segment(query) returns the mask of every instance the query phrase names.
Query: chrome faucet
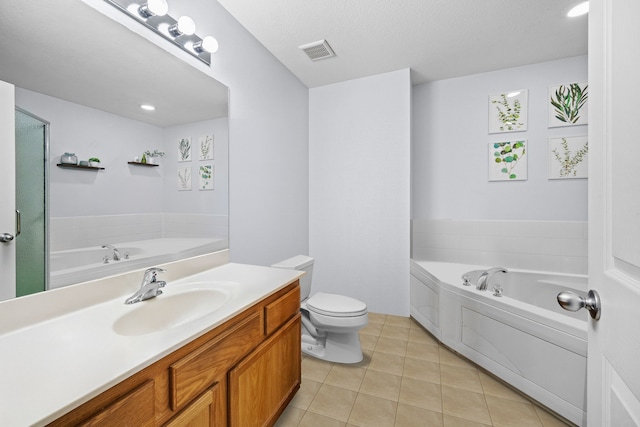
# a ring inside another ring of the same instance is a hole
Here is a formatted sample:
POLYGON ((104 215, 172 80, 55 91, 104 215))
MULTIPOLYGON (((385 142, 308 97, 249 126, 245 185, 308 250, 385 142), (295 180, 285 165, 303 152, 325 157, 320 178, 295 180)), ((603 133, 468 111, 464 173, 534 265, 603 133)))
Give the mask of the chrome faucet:
POLYGON ((160 268, 150 268, 145 271, 141 285, 139 290, 131 296, 125 301, 125 304, 132 304, 156 297, 163 292, 159 289, 166 285, 166 281, 157 281, 157 274, 167 271, 160 268))
POLYGON ((104 244, 106 245, 102 245, 102 248, 106 248, 112 250, 113 254, 113 260, 115 261, 119 261, 120 259, 120 253, 118 249, 114 246, 109 244, 104 244))
POLYGON ((482 273, 479 278, 476 287, 477 290, 481 290, 483 291, 487 289, 488 281, 494 274, 499 272, 506 273, 509 271, 505 268, 499 267, 495 267, 487 270, 482 273))

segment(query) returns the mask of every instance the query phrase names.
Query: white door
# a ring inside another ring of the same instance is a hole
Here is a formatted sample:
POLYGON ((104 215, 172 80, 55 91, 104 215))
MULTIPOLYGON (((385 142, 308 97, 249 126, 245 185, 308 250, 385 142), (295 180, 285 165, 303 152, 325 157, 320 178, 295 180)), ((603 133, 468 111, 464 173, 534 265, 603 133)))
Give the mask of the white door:
POLYGON ((16 263, 15 240, 11 240, 15 235, 16 226, 15 221, 16 217, 15 210, 15 101, 15 93, 14 86, 0 80, 0 159, 1 163, 0 168, 0 301, 15 297, 15 288, 16 278, 15 267, 16 263))
POLYGON ((602 305, 600 321, 591 320, 589 325, 587 418, 589 427, 609 427, 640 426, 640 47, 640 28, 638 21, 640 14, 640 0, 591 0, 589 16, 589 272, 590 289, 598 291, 602 305))

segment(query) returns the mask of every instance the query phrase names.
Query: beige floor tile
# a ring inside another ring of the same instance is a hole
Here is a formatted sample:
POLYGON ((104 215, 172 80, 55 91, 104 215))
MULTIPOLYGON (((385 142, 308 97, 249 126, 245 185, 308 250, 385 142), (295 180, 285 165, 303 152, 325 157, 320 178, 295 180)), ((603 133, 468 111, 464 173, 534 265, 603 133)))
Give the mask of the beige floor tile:
POLYGON ((386 373, 370 370, 368 370, 365 375, 360 388, 359 392, 381 398, 397 402, 400 390, 401 381, 402 377, 386 373))
POLYGON ((346 425, 345 423, 335 419, 311 412, 306 412, 298 426, 301 427, 343 427, 346 425))
POLYGON ((442 413, 431 411, 413 406, 400 403, 399 402, 396 414, 395 427, 416 427, 420 426, 431 427, 443 427, 443 417, 442 413))
POLYGON ((442 386, 443 406, 443 412, 444 414, 466 419, 477 422, 491 425, 492 422, 485 399, 485 395, 471 392, 465 390, 442 386))
POLYGON ((306 412, 305 410, 289 405, 283 412, 273 427, 294 427, 298 426, 300 421, 306 412))
POLYGON ((368 315, 368 319, 369 323, 379 323, 384 324, 386 320, 387 316, 388 315, 377 313, 373 313, 369 312, 368 315))
POLYGON ((406 356, 407 346, 407 341, 389 338, 382 336, 378 338, 378 340, 375 349, 376 352, 380 352, 402 356, 406 356))
POLYGON ((441 373, 441 381, 442 385, 451 386, 449 387, 459 388, 478 393, 483 393, 483 388, 481 384, 477 369, 470 369, 449 365, 442 364, 444 365, 440 365, 441 373))
POLYGON ((424 343, 428 343, 432 344, 439 345, 438 340, 425 330, 421 328, 410 328, 409 333, 408 340, 414 342, 424 343))
POLYGON ((465 368, 473 369, 477 369, 475 365, 461 356, 457 355, 456 353, 441 345, 440 348, 440 363, 450 365, 457 366, 465 368))
POLYGON ((358 393, 337 387, 323 384, 308 408, 308 411, 333 418, 346 423, 358 393))
POLYGON ((508 427, 516 425, 519 427, 543 427, 534 407, 531 403, 522 403, 491 396, 485 396, 491 418, 495 427, 508 427))
MULTIPOLYGON (((493 427, 489 424, 485 424, 476 422, 469 420, 448 415, 444 415, 444 427, 493 427)), ((516 425, 511 427, 517 427, 516 425)))
POLYGON ((317 359, 313 357, 306 357, 302 363, 302 378, 307 379, 318 382, 323 382, 331 369, 334 363, 327 362, 317 359))
POLYGON ((375 347, 379 338, 379 336, 375 335, 366 334, 362 333, 364 334, 359 334, 360 344, 361 342, 361 347, 363 350, 368 349, 372 350, 376 348, 375 347))
POLYGON ((374 370, 391 374, 399 376, 402 376, 404 366, 405 358, 401 356, 378 352, 374 352, 372 356, 371 360, 368 366, 368 369, 374 370))
POLYGON ((394 339, 407 341, 409 336, 409 331, 410 331, 409 327, 394 326, 387 324, 385 324, 382 329, 380 336, 394 339))
POLYGON ((534 404, 534 408, 544 427, 575 427, 575 424, 569 422, 564 420, 553 414, 544 408, 534 404))
POLYGON ((365 375, 366 369, 340 364, 335 364, 327 376, 324 382, 326 384, 354 391, 358 391, 359 390, 365 375))
POLYGON ((399 398, 399 402, 402 403, 436 412, 442 413, 442 396, 441 387, 437 384, 403 377, 402 380, 399 398))
POLYGON ((380 398, 363 394, 359 394, 351 412, 348 422, 356 426, 365 427, 393 427, 394 425, 397 406, 397 402, 394 402, 380 398))
POLYGON ((483 388, 484 394, 520 402, 527 403, 530 401, 527 399, 518 392, 514 390, 509 386, 505 384, 491 375, 479 369, 479 377, 483 388))
POLYGON ((361 334, 366 334, 370 335, 379 336, 384 326, 384 323, 377 323, 369 321, 369 322, 366 326, 359 330, 360 335, 361 334))
POLYGON ((410 318, 402 316, 388 315, 387 316, 385 323, 386 325, 397 326, 405 328, 410 328, 411 322, 410 318))
POLYGON ((406 353, 406 357, 411 358, 430 361, 439 363, 439 346, 429 343, 424 343, 409 341, 407 344, 406 353))
POLYGON ((289 406, 293 406, 303 410, 307 410, 309 406, 315 397, 322 384, 322 383, 306 379, 303 378, 301 384, 300 388, 292 400, 289 406))
POLYGON ((362 348, 363 356, 363 360, 357 363, 350 364, 346 364, 343 366, 348 366, 356 368, 366 368, 369 366, 374 350, 372 349, 366 349, 362 348))
POLYGON ((417 359, 405 358, 402 376, 425 381, 440 384, 441 380, 440 363, 417 359))

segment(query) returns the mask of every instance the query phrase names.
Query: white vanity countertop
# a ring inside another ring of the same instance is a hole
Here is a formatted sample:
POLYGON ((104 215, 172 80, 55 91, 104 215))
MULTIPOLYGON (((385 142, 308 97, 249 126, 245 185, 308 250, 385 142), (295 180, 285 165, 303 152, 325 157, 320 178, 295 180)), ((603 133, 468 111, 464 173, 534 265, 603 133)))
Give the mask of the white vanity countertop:
POLYGON ((214 282, 230 290, 231 298, 218 309, 196 320, 158 332, 135 336, 127 336, 116 333, 113 326, 117 319, 132 310, 155 300, 151 300, 125 306, 124 301, 132 292, 130 284, 120 290, 109 293, 90 283, 76 286, 71 289, 62 288, 65 298, 74 298, 81 303, 73 309, 63 313, 42 306, 53 299, 40 296, 25 297, 0 303, 0 322, 14 312, 26 309, 52 311, 50 317, 40 315, 37 321, 26 321, 22 324, 14 324, 9 328, 0 326, 0 426, 45 425, 226 321, 263 298, 277 292, 304 274, 297 271, 230 263, 190 276, 175 280, 168 280, 161 299, 199 284, 214 282), (108 299, 100 300, 96 293, 108 295, 108 299), (89 302, 82 304, 83 299, 89 302))

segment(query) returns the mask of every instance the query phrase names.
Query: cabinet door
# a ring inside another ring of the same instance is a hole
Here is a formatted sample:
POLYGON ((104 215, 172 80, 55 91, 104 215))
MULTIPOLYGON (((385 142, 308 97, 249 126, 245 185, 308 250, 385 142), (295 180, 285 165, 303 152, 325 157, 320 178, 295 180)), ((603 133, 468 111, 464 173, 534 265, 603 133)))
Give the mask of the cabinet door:
POLYGON ((287 323, 241 362, 229 374, 229 400, 230 408, 229 421, 231 426, 243 427, 248 426, 272 426, 300 386, 301 370, 301 346, 300 315, 298 314, 287 323))
POLYGON ((204 393, 192 403, 189 405, 170 421, 163 426, 165 427, 208 427, 215 426, 216 414, 216 403, 219 398, 219 385, 216 385, 204 393))

